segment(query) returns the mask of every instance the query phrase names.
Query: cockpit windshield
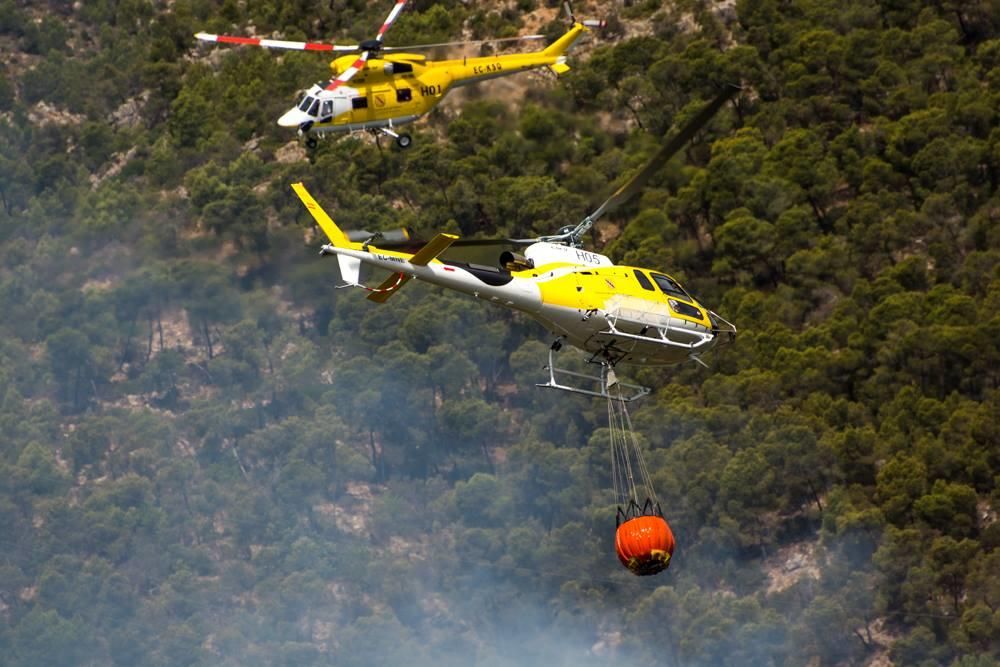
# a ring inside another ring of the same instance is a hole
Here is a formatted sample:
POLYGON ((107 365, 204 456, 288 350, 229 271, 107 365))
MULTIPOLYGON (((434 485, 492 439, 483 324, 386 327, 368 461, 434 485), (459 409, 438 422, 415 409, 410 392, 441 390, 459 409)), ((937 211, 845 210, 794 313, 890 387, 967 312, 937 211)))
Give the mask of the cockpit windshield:
POLYGON ((311 95, 306 95, 302 101, 298 106, 298 109, 304 112, 308 112, 309 107, 313 103, 314 99, 311 95))
POLYGON ((669 296, 674 296, 689 300, 693 300, 675 280, 666 275, 651 272, 650 275, 662 291, 669 296))

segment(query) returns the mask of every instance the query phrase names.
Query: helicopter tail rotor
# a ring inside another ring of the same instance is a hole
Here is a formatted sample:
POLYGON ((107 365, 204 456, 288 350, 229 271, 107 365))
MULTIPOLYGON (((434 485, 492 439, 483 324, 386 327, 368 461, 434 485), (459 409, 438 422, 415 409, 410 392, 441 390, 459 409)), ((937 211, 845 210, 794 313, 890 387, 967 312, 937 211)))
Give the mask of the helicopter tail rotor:
POLYGON ((606 25, 606 21, 593 19, 578 20, 575 15, 570 0, 565 0, 563 4, 563 9, 571 25, 578 23, 580 23, 589 28, 596 29, 603 29, 606 25))

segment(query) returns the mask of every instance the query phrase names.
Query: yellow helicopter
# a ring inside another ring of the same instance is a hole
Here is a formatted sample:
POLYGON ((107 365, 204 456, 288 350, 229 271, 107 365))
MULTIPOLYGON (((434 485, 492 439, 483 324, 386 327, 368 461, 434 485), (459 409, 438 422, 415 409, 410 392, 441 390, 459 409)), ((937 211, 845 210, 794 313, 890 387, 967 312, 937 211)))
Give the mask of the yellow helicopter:
MULTIPOLYGON (((383 44, 385 34, 403 10, 407 0, 398 0, 375 38, 356 45, 340 45, 197 33, 194 37, 205 42, 260 46, 265 48, 322 52, 345 52, 358 54, 339 57, 330 62, 333 78, 310 87, 298 103, 276 121, 283 127, 296 128, 311 149, 317 145, 317 135, 334 132, 351 132, 364 130, 393 137, 400 148, 408 148, 412 142, 410 135, 396 132, 395 128, 418 119, 435 107, 452 88, 544 67, 559 75, 571 69, 566 63, 566 52, 588 28, 600 26, 600 21, 573 21, 572 28, 545 49, 536 52, 434 61, 423 55, 405 51, 469 43, 455 42, 403 47, 390 47, 383 44)), ((511 39, 544 39, 541 34, 511 39)), ((509 40, 499 39, 490 43, 509 40)))
POLYGON ((340 229, 300 182, 291 186, 331 242, 321 248, 320 255, 337 255, 344 285, 368 290, 368 299, 382 304, 413 278, 526 313, 557 336, 549 352, 549 382, 538 385, 586 395, 630 401, 647 394, 650 389, 618 382, 613 370, 617 364, 662 365, 692 360, 705 365, 700 356, 719 345, 735 341, 736 327, 697 301, 675 280, 665 273, 640 267, 617 266, 608 257, 582 248, 582 237, 601 216, 625 202, 722 107, 738 88, 730 86, 699 111, 683 128, 669 138, 649 162, 576 227, 562 229, 558 234, 532 239, 459 239, 456 235, 441 233, 414 253, 389 249, 415 245, 407 229, 384 233, 346 232, 340 229), (453 246, 495 245, 527 246, 522 254, 504 250, 496 267, 441 259, 441 253, 453 246), (554 355, 565 341, 591 354, 589 361, 601 366, 600 377, 556 368, 554 355), (359 280, 362 263, 393 272, 378 288, 362 285, 359 280), (598 382, 596 391, 565 383, 598 382), (617 395, 608 392, 615 384, 619 384, 617 395))

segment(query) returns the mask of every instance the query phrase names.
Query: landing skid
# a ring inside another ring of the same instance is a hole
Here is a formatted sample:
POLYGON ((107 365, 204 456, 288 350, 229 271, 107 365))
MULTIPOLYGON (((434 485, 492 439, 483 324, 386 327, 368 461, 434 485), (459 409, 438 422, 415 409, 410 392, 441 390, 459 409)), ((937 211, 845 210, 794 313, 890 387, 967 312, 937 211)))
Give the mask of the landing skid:
POLYGON ((599 376, 557 368, 555 364, 555 354, 562 345, 559 340, 549 349, 549 361, 546 368, 549 372, 549 382, 535 385, 544 388, 551 388, 587 396, 629 402, 634 401, 647 395, 651 392, 650 388, 619 381, 611 364, 605 361, 590 363, 598 363, 601 367, 601 372, 599 376), (584 380, 599 386, 599 390, 587 389, 558 381, 556 376, 584 380), (618 390, 611 394, 611 390, 617 386, 618 390))

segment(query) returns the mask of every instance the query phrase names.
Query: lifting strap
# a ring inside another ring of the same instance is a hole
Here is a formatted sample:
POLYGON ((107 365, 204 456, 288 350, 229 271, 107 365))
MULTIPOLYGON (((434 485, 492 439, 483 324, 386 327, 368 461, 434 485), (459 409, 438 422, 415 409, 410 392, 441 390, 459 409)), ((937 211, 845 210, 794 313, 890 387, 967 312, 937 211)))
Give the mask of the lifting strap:
POLYGON ((618 509, 618 523, 636 516, 655 514, 662 516, 658 499, 653 488, 648 468, 644 459, 635 434, 627 407, 627 401, 623 400, 621 385, 611 379, 614 373, 609 373, 609 380, 607 388, 608 398, 608 422, 611 439, 611 463, 613 486, 618 509), (644 499, 644 504, 640 506, 640 498, 644 499))

